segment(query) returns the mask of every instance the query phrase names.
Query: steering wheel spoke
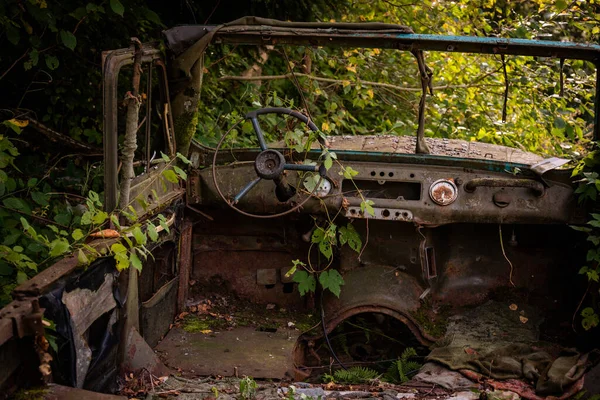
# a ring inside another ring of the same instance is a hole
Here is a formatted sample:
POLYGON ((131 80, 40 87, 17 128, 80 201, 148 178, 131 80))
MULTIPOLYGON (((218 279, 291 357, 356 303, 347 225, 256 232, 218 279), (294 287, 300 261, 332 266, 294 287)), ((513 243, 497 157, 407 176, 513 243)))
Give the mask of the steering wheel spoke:
POLYGON ((247 184, 234 198, 232 204, 236 204, 255 186, 263 179, 261 177, 257 177, 257 178, 247 184))
POLYGON ((254 130, 257 136, 259 144, 260 147, 263 151, 268 149, 268 147, 264 138, 264 136, 260 127, 260 125, 256 116, 254 116, 250 118, 254 130))
POLYGON ((319 166, 317 165, 297 164, 287 164, 287 162, 284 166, 284 170, 304 171, 307 172, 318 172, 319 170, 319 166))

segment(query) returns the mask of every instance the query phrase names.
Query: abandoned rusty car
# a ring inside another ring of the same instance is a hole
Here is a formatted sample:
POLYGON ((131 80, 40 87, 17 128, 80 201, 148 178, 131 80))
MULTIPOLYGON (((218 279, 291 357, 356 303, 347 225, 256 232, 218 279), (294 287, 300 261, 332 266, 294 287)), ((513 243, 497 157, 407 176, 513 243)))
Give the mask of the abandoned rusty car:
MULTIPOLYGON (((141 90, 149 97, 141 109, 148 121, 138 134, 135 176, 129 183, 130 208, 139 221, 153 221, 159 238, 146 246, 151 253, 140 270, 115 268, 115 255, 101 256, 126 237, 97 237, 86 244, 102 254, 85 268, 78 253, 60 260, 14 290, 13 302, 0 311, 0 383, 3 395, 13 393, 17 388, 52 383, 50 389, 115 393, 124 374, 145 369, 156 376, 250 376, 267 379, 308 380, 342 366, 398 358, 407 346, 424 358, 435 343, 438 352, 428 358, 450 367, 449 354, 439 349, 494 346, 488 342, 523 347, 552 336, 553 329, 570 319, 577 300, 567 288, 575 284, 578 235, 568 225, 585 222, 586 211, 576 201, 571 173, 561 158, 547 158, 515 148, 481 142, 424 137, 427 100, 436 73, 427 67, 427 52, 452 52, 578 60, 600 63, 600 46, 559 42, 481 37, 456 37, 416 34, 404 26, 382 24, 291 23, 250 17, 220 26, 182 26, 165 31, 166 59, 158 46, 137 43, 128 48, 103 53, 104 148, 104 212, 117 211, 125 178, 119 178, 119 143, 123 136, 122 84, 135 65, 142 71, 141 90), (229 132, 210 145, 194 138, 206 53, 211 46, 224 44, 258 46, 312 46, 392 49, 410 54, 421 83, 414 135, 325 136, 307 113, 282 107, 247 109, 241 121, 251 124, 251 146, 235 147, 228 142, 229 132), (304 150, 290 149, 286 140, 272 141, 262 132, 267 114, 305 132, 304 150), (176 161, 188 179, 163 179, 176 161), (197 319, 198 329, 186 329, 185 322, 198 314, 212 320, 197 319), (345 331, 343 344, 336 333, 348 324, 365 328, 345 331), (49 332, 54 336, 54 349, 43 339, 49 332), (458 326, 474 314, 470 328, 458 326), (43 319, 54 323, 51 332, 43 319), (470 333, 472 341, 458 339, 470 333)), ((556 386, 537 384, 538 395, 559 395, 582 383, 583 367, 556 386)), ((592 134, 600 136, 598 99, 592 134)), ((486 375, 484 359, 478 373, 486 375)))

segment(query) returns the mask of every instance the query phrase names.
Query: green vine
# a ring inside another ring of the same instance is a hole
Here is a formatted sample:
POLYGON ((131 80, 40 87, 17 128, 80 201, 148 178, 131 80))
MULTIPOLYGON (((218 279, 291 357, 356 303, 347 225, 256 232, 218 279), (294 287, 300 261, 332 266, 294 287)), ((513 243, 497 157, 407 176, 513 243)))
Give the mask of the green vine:
POLYGON ((591 209, 589 214, 590 218, 584 226, 572 226, 573 229, 587 234, 587 240, 589 247, 586 256, 587 265, 580 268, 579 273, 587 278, 588 285, 579 307, 580 311, 581 323, 585 330, 589 330, 599 325, 600 321, 598 300, 600 275, 600 210, 598 210, 597 202, 598 194, 600 191, 600 174, 597 172, 600 165, 600 151, 596 149, 583 158, 573 171, 572 176, 579 178, 576 182, 578 186, 575 192, 578 196, 579 203, 587 204, 591 209), (596 296, 589 296, 593 299, 586 304, 585 301, 589 294, 597 291, 596 296), (584 304, 587 305, 581 309, 584 304))
MULTIPOLYGON (((320 224, 315 218, 315 226, 311 236, 311 244, 308 251, 306 263, 299 260, 293 260, 292 268, 286 273, 286 277, 292 277, 293 281, 298 283, 298 289, 301 296, 316 291, 317 280, 322 288, 329 291, 338 297, 345 282, 337 270, 330 268, 333 261, 334 247, 348 245, 351 249, 360 254, 362 247, 362 239, 350 221, 344 226, 339 226, 335 222, 343 207, 339 209, 337 214, 332 218, 329 213, 323 199, 319 199, 327 218, 325 222, 320 224), (328 264, 323 268, 313 266, 310 259, 312 249, 316 244, 320 255, 324 256, 328 264)), ((339 175, 348 180, 352 181, 361 199, 361 212, 374 216, 373 202, 364 198, 360 190, 353 179, 359 173, 351 167, 342 165, 338 159, 336 153, 331 151, 321 143, 326 143, 327 137, 321 132, 309 132, 308 135, 296 128, 291 135, 286 135, 286 145, 297 152, 304 152, 306 157, 313 144, 319 139, 322 151, 319 158, 326 170, 330 171, 335 162, 339 168, 339 175)), ((299 174, 299 182, 303 183, 307 194, 312 193, 322 180, 321 176, 316 173, 299 174)), ((305 158, 305 163, 315 164, 309 159, 305 158)))

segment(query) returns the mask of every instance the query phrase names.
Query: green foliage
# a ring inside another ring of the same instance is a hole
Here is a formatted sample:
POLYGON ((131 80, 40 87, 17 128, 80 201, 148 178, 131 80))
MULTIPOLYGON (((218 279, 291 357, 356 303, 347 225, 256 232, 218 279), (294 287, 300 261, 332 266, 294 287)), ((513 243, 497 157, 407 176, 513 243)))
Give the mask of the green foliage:
POLYGON ((246 376, 240 380, 239 384, 239 388, 240 394, 242 399, 246 400, 255 398, 257 392, 258 386, 252 377, 246 376))
POLYGON ((355 366, 345 370, 344 369, 336 370, 333 375, 333 381, 336 382, 350 384, 358 384, 367 383, 372 380, 377 378, 380 374, 378 372, 372 369, 364 367, 359 366, 355 366))
POLYGON ((392 363, 384 375, 384 380, 391 383, 398 384, 404 383, 410 380, 410 376, 418 372, 422 365, 415 361, 411 361, 410 358, 418 355, 414 349, 410 347, 404 350, 400 358, 392 363))
MULTIPOLYGON (((214 46, 207 55, 203 100, 199 112, 198 138, 208 144, 212 143, 249 109, 271 106, 304 107, 325 134, 332 135, 362 135, 367 134, 416 135, 416 110, 420 96, 419 81, 413 56, 396 50, 312 48, 297 46, 277 46, 274 50, 244 47, 214 46), (254 67, 263 75, 282 78, 258 81, 219 80, 224 76, 240 76, 254 67), (297 74, 298 86, 289 76, 290 70, 297 74)), ((561 65, 558 59, 507 56, 504 64, 498 56, 427 52, 426 63, 433 71, 434 95, 429 97, 425 131, 427 136, 494 143, 547 155, 578 157, 586 151, 590 141, 593 106, 594 66, 584 61, 567 60, 562 67, 564 77, 562 91, 560 77, 561 65), (507 70, 509 90, 506 121, 502 121, 505 82, 503 64, 507 70)), ((497 5, 495 1, 471 2, 465 0, 442 3, 427 0, 416 4, 401 0, 392 5, 387 1, 355 2, 347 9, 342 7, 319 11, 324 21, 332 19, 344 22, 373 21, 406 24, 418 33, 552 39, 596 42, 600 35, 600 22, 594 18, 596 6, 589 3, 570 3, 564 7, 542 0, 497 5)), ((278 117, 264 116, 266 140, 284 140, 289 147, 299 152, 306 148, 303 144, 305 133, 278 117)), ((249 123, 245 123, 232 139, 232 146, 248 147, 257 145, 249 123)), ((333 162, 326 155, 323 160, 327 168, 333 162)))
MULTIPOLYGON (((140 271, 150 252, 147 246, 159 240, 159 230, 170 231, 165 215, 159 214, 153 219, 140 222, 132 206, 127 209, 132 212, 120 211, 129 218, 129 226, 120 225, 118 212, 110 215, 103 210, 99 194, 90 189, 81 205, 64 207, 60 205, 60 197, 56 199, 43 179, 30 178, 27 182, 12 178, 4 171, 15 172, 13 168, 0 168, 0 176, 7 175, 3 186, 14 193, 21 187, 20 194, 31 193, 31 198, 14 197, 10 194, 1 197, 0 220, 5 223, 0 228, 0 232, 5 233, 3 241, 0 245, 0 281, 2 288, 0 295, 0 306, 8 303, 11 299, 10 294, 15 286, 23 283, 42 269, 68 254, 75 254, 79 265, 85 267, 101 255, 85 243, 90 234, 101 232, 109 221, 114 225, 123 242, 112 244, 109 253, 115 260, 117 270, 122 270, 132 267, 140 271), (20 213, 5 212, 17 209, 20 213)), ((174 172, 177 182, 187 178, 186 172, 173 164, 179 159, 185 164, 190 163, 182 154, 172 159, 167 157, 166 171, 174 172)), ((13 152, 7 165, 7 167, 19 153, 13 152)))
POLYGON ((359 235, 356 231, 354 227, 350 222, 344 227, 339 228, 339 240, 341 245, 348 244, 348 246, 356 252, 360 252, 362 245, 362 241, 359 235))
MULTIPOLYGON (((600 151, 595 150, 582 159, 573 171, 573 177, 580 178, 575 181, 578 185, 575 191, 578 197, 578 202, 585 205, 591 210, 588 222, 583 226, 571 226, 574 230, 585 233, 587 242, 588 242, 586 258, 587 265, 579 268, 579 274, 585 276, 589 283, 588 290, 598 290, 598 284, 600 280, 600 211, 597 207, 598 192, 600 192, 600 181, 598 173, 598 166, 600 166, 600 151)), ((600 319, 598 312, 599 304, 592 303, 590 306, 584 308, 580 313, 582 326, 585 330, 589 330, 599 325, 600 319)))
POLYGON ((341 287, 344 283, 344 281, 342 277, 337 270, 333 269, 332 269, 321 272, 319 275, 319 282, 324 290, 328 290, 334 294, 335 296, 339 298, 341 287))
POLYGON ((600 322, 600 318, 593 308, 590 307, 584 308, 581 313, 582 321, 582 325, 586 331, 592 328, 597 326, 600 322))
POLYGON ((314 275, 307 272, 303 270, 299 270, 294 273, 293 278, 294 282, 298 283, 298 289, 301 296, 302 296, 310 292, 315 292, 316 288, 316 281, 314 275))

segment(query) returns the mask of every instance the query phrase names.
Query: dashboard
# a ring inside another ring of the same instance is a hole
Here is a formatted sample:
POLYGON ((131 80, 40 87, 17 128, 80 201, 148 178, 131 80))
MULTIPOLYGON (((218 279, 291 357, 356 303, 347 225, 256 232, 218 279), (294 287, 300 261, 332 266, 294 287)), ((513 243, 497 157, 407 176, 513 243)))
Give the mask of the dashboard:
MULTIPOLYGON (((483 223, 577 223, 585 214, 577 206, 569 180, 569 171, 552 171, 541 178, 528 171, 521 173, 497 172, 454 166, 426 165, 420 164, 344 161, 343 166, 357 172, 353 179, 345 179, 341 165, 336 164, 327 171, 326 181, 313 192, 317 195, 303 206, 302 212, 314 214, 324 213, 326 207, 329 212, 339 213, 349 218, 363 218, 414 223, 419 225, 430 226, 464 222, 483 223), (374 215, 366 212, 362 206, 368 200, 374 215)), ((269 214, 283 211, 300 202, 312 191, 305 187, 306 174, 288 171, 286 177, 291 185, 303 189, 284 204, 276 199, 273 181, 261 181, 238 204, 239 208, 248 212, 269 214)), ((239 162, 216 168, 219 186, 226 197, 231 199, 247 183, 256 178, 253 162, 239 162)), ((214 187, 211 168, 194 171, 188 184, 189 200, 194 203, 212 206, 225 206, 214 187)))

